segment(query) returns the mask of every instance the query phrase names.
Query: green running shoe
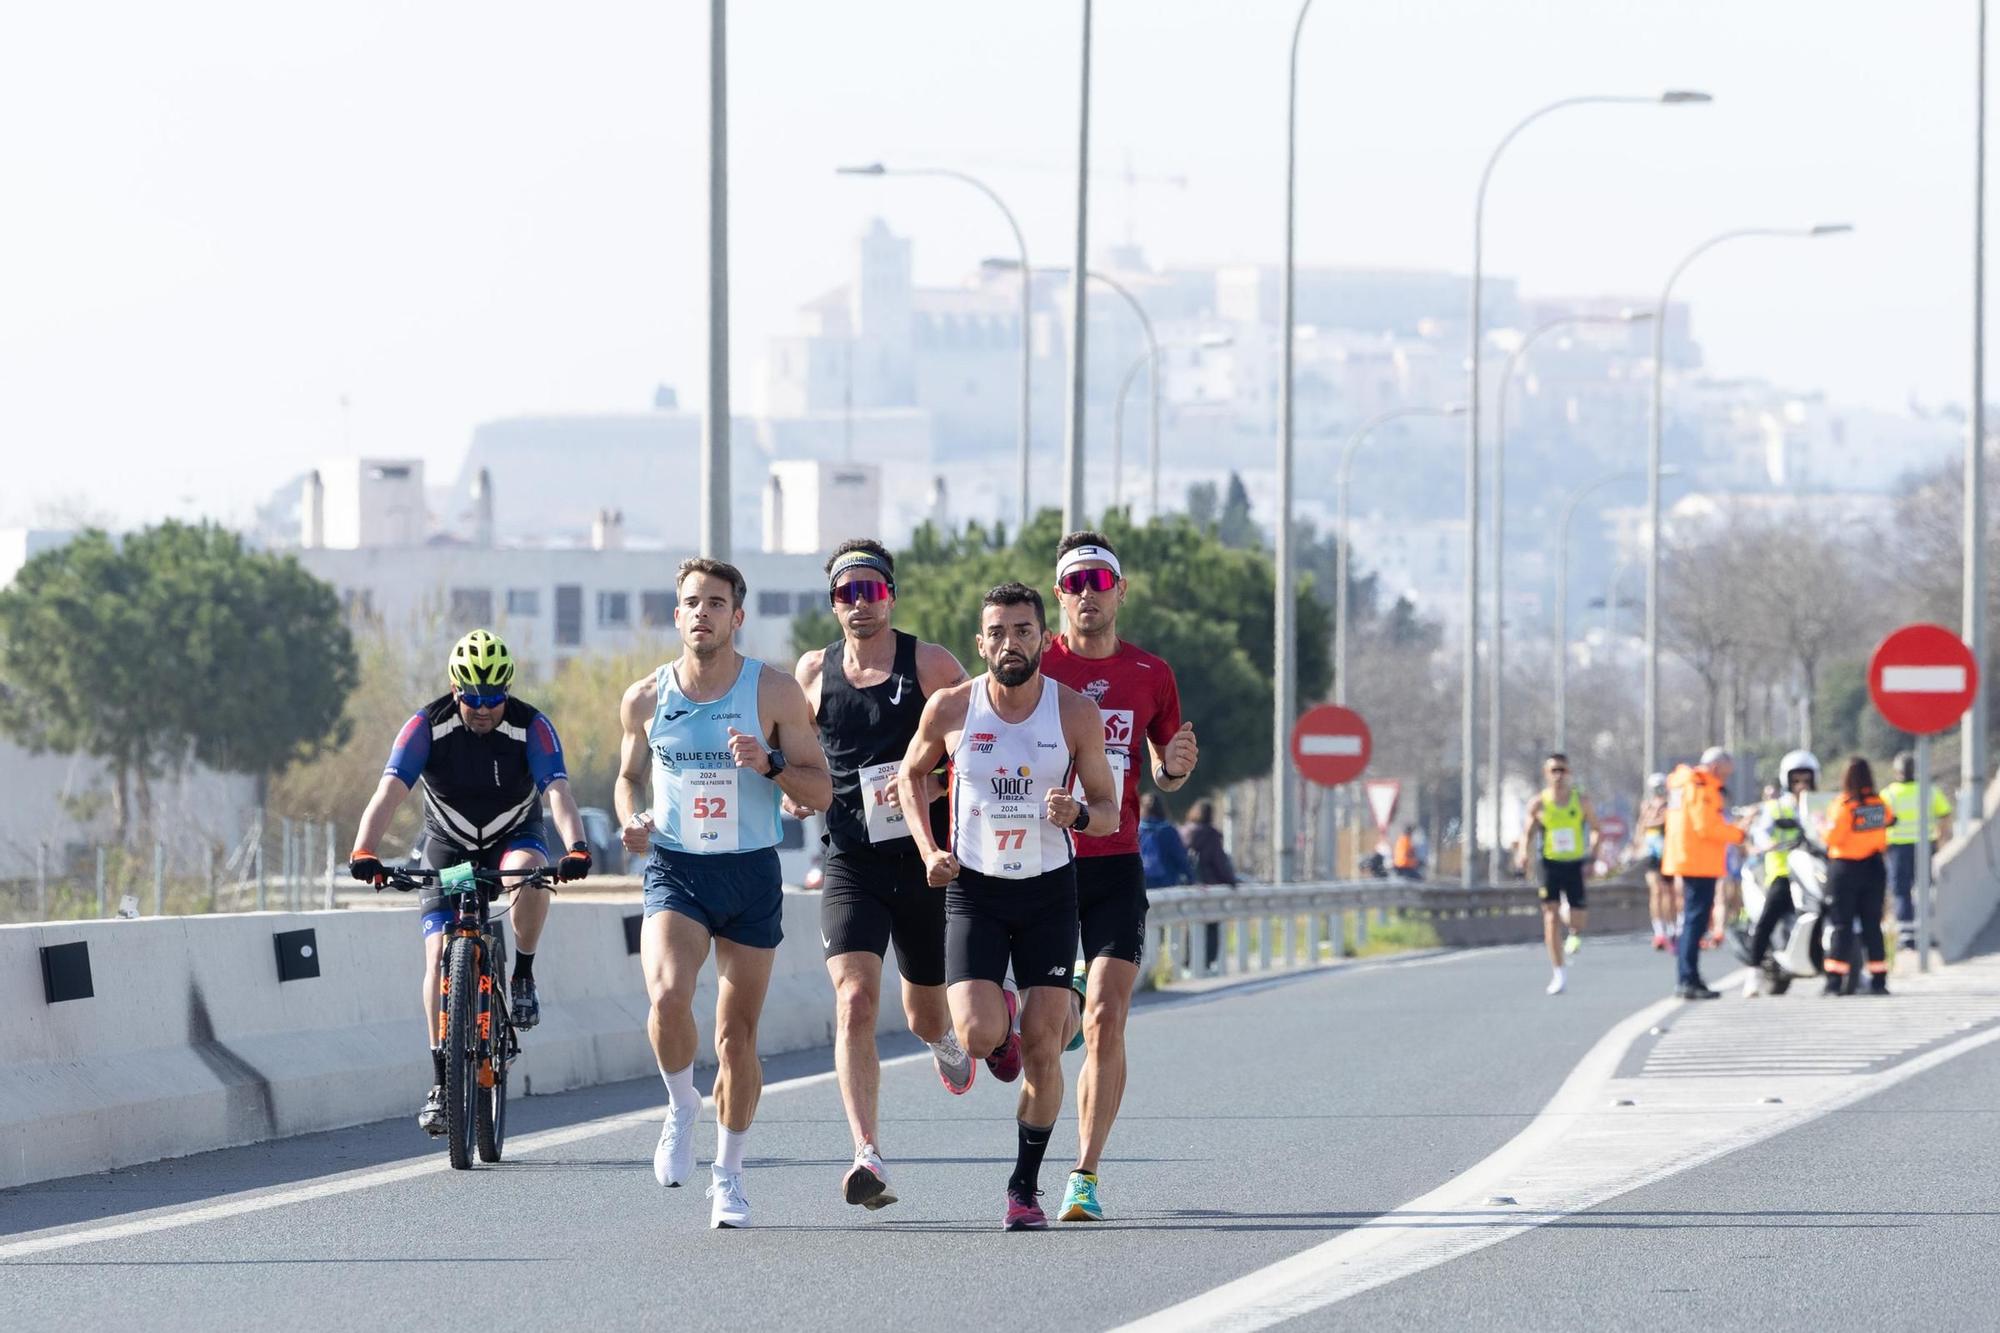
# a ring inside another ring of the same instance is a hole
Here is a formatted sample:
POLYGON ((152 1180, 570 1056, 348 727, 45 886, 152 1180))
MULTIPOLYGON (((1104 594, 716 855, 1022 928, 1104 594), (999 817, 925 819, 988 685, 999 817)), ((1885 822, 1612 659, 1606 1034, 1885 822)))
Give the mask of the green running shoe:
POLYGON ((1086 964, 1080 960, 1073 970, 1071 987, 1077 997, 1077 1030, 1064 1048, 1066 1053, 1082 1049, 1085 1044, 1082 1022, 1083 1007, 1086 1002, 1087 985, 1086 964))
POLYGON ((1098 1177, 1094 1174, 1073 1170, 1068 1177, 1062 1208, 1058 1219, 1067 1222, 1104 1220, 1104 1215, 1097 1198, 1098 1177))

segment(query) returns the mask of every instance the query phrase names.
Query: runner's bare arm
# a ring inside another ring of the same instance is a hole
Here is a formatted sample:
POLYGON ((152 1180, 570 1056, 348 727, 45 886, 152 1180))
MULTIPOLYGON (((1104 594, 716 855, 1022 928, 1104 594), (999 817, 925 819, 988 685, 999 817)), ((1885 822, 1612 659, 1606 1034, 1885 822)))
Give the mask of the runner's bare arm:
MULTIPOLYGON (((907 810, 924 810, 930 775, 948 755, 950 734, 963 728, 968 706, 969 684, 951 686, 931 696, 926 702, 918 727, 905 754, 897 779, 902 807, 907 810)), ((929 866, 950 855, 939 848, 926 819, 911 818, 906 822, 916 849, 929 866)))
MULTIPOLYGON (((1059 690, 1060 718, 1089 813, 1088 824, 1079 831, 1085 836, 1102 837, 1116 833, 1120 825, 1122 795, 1112 773, 1104 745, 1102 713, 1094 701, 1067 686, 1048 681, 1059 690)), ((1047 789, 1046 804, 1049 818, 1060 826, 1073 829, 1081 812, 1068 787, 1051 786, 1047 789)))
POLYGON ((620 706, 622 730, 619 771, 614 786, 614 807, 621 824, 621 840, 628 852, 645 852, 649 846, 652 823, 651 814, 643 809, 641 799, 644 785, 648 783, 651 755, 647 732, 657 703, 656 678, 648 676, 633 683, 624 694, 620 706))
POLYGON ((1148 738, 1148 745, 1153 762, 1153 777, 1156 787, 1163 792, 1177 791, 1188 781, 1199 759, 1199 749, 1192 721, 1183 720, 1178 730, 1163 748, 1148 738))
POLYGON ((969 678, 955 655, 941 645, 920 641, 917 648, 917 670, 919 690, 926 698, 954 685, 960 684, 969 678))
POLYGON ((1530 857, 1530 849, 1539 830, 1542 805, 1539 794, 1530 800, 1526 810, 1526 821, 1516 851, 1515 861, 1517 869, 1525 873, 1530 857))
POLYGON ((821 683, 823 675, 824 649, 815 649, 801 656, 795 668, 794 676, 806 696, 809 706, 816 717, 821 698, 821 683))
POLYGON ((765 668, 759 681, 758 704, 760 715, 771 720, 771 733, 765 737, 744 736, 732 727, 730 744, 740 766, 766 776, 771 770, 769 746, 784 755, 785 766, 774 779, 784 796, 797 806, 816 812, 825 810, 832 802, 832 783, 812 711, 797 680, 777 670, 765 668))
POLYGON ((1594 861, 1598 854, 1601 841, 1601 834, 1597 824, 1593 805, 1588 798, 1578 797, 1587 840, 1586 864, 1594 861))

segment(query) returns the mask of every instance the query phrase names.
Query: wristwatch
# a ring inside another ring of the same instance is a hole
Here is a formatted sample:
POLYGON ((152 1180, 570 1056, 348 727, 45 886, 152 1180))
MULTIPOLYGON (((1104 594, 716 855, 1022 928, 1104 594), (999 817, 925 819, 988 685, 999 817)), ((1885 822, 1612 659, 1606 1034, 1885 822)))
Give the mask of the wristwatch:
POLYGON ((1090 812, 1087 804, 1079 803, 1075 820, 1070 827, 1072 831, 1080 832, 1086 829, 1090 818, 1090 812))
POLYGON ((769 767, 766 776, 775 780, 786 768, 787 762, 785 754, 781 748, 775 748, 767 752, 767 760, 769 767))
POLYGON ((1189 774, 1172 774, 1163 763, 1155 764, 1154 775, 1157 781, 1183 781, 1189 774))

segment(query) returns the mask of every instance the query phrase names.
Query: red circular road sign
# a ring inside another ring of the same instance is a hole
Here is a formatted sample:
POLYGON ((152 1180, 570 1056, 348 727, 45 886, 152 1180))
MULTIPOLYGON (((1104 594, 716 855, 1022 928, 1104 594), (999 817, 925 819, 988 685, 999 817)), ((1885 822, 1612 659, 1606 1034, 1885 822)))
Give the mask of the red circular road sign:
POLYGON ((1337 786, 1353 780, 1364 771, 1372 752, 1372 735, 1360 714, 1346 707, 1324 704, 1313 708, 1303 715, 1295 725, 1289 746, 1295 769, 1308 781, 1325 786, 1337 786))
POLYGON ((1943 731, 1958 722, 1970 707, 1978 687, 1978 665, 1968 646, 1954 633, 1935 624, 1917 623, 1895 630, 1876 649, 1869 666, 1869 693, 1879 713, 1893 727, 1916 735, 1943 731))

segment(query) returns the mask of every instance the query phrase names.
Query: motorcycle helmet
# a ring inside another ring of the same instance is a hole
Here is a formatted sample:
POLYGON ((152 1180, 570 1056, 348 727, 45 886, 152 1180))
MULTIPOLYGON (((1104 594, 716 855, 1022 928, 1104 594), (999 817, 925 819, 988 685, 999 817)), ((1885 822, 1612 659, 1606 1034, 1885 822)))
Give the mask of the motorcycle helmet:
POLYGON ((1821 765, 1815 755, 1807 750, 1801 749, 1786 753, 1779 763, 1779 775, 1786 793, 1792 789, 1792 774, 1802 771, 1810 774, 1809 790, 1817 790, 1821 775, 1821 765))

